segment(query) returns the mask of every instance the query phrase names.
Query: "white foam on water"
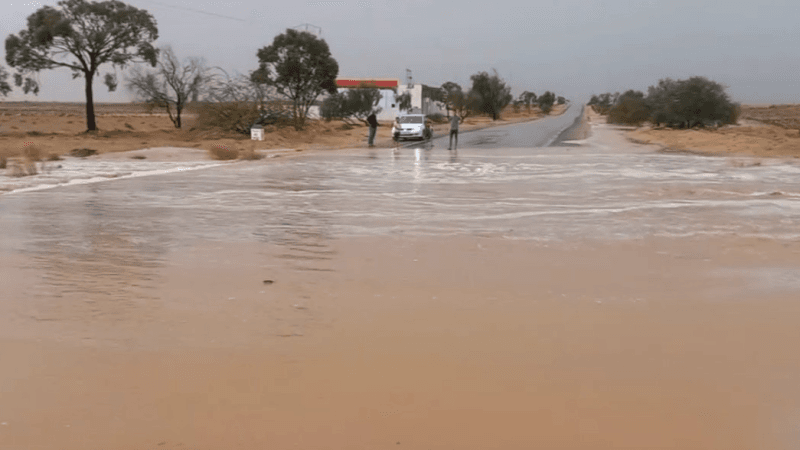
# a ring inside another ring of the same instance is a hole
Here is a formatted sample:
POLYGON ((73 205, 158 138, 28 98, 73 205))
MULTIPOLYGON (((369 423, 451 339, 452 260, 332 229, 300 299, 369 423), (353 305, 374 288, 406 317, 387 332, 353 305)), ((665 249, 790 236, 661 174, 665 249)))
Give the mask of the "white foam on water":
POLYGON ((214 167, 231 164, 233 162, 211 162, 205 161, 183 162, 146 162, 142 161, 130 162, 84 160, 79 158, 67 158, 54 167, 55 163, 45 164, 40 174, 22 177, 13 177, 5 175, 0 175, 0 192, 6 191, 4 195, 46 190, 69 186, 99 183, 108 181, 176 173, 214 167))

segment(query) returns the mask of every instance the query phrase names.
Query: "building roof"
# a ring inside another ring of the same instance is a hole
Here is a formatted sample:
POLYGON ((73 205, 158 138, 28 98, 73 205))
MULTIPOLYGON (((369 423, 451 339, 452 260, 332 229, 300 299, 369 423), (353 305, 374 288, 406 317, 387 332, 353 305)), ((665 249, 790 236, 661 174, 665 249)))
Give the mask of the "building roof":
POLYGON ((337 79, 336 82, 337 86, 341 88, 355 88, 363 86, 365 87, 380 88, 397 88, 399 85, 399 79, 381 78, 347 78, 345 79, 337 79))

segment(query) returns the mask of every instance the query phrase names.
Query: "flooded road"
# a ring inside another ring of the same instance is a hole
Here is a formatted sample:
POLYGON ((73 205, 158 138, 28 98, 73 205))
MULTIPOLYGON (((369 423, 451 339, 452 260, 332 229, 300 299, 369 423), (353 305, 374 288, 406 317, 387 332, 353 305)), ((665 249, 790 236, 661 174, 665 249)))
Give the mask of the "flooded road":
MULTIPOLYGON (((168 248, 192 239, 279 242, 304 234, 333 237, 371 235, 488 235, 543 241, 581 238, 602 239, 634 239, 650 236, 682 237, 704 235, 754 237, 783 240, 797 239, 800 220, 800 165, 796 161, 739 159, 656 153, 634 146, 614 148, 589 143, 579 147, 460 149, 454 153, 438 146, 355 153, 320 154, 301 158, 250 163, 0 196, 0 226, 7 231, 2 246, 7 250, 26 251, 42 240, 57 241, 62 248, 85 248, 97 233, 125 236, 135 248, 168 248)), ((464 135, 464 141, 479 140, 498 131, 488 130, 464 135)))
POLYGON ((521 142, 553 139, 571 120, 535 135, 536 123, 463 134, 459 151, 448 151, 440 140, 418 148, 343 151, 220 165, 164 165, 156 175, 132 165, 130 177, 0 194, 0 272, 4 279, 0 305, 0 446, 4 448, 114 449, 179 448, 409 448, 710 449, 755 448, 793 450, 800 434, 800 371, 798 319, 800 315, 800 165, 796 161, 669 154, 626 142, 615 129, 596 123, 591 138, 557 147, 525 147, 521 142))

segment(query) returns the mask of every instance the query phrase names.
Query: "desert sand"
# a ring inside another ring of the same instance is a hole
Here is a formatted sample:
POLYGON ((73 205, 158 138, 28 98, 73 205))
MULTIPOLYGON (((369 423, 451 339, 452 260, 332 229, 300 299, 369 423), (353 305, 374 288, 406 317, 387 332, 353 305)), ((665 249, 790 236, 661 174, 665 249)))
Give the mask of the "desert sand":
POLYGON ((574 449, 661 448, 676 449, 790 449, 796 442, 800 335, 795 324, 800 308, 791 293, 764 290, 735 274, 764 260, 797 267, 799 246, 749 240, 647 241, 610 244, 587 242, 548 246, 490 238, 408 239, 363 238, 336 241, 328 265, 337 271, 300 273, 275 264, 278 248, 208 242, 170 260, 160 292, 171 301, 138 308, 139 320, 92 322, 81 309, 67 309, 22 330, 4 323, 0 447, 39 449, 255 449, 259 448, 574 449), (719 275, 720 268, 731 268, 733 275, 719 275))
POLYGON ((745 106, 739 124, 735 126, 727 126, 715 129, 674 130, 663 128, 641 127, 627 134, 635 142, 660 145, 665 152, 686 152, 700 154, 721 156, 726 155, 785 158, 800 158, 800 109, 795 105, 762 107, 745 106))
MULTIPOLYGON (((101 154, 167 147, 208 150, 220 146, 237 150, 253 151, 273 149, 304 150, 324 150, 348 148, 366 148, 368 128, 359 122, 348 124, 341 121, 310 121, 300 132, 291 127, 265 127, 265 141, 254 141, 248 136, 219 130, 194 128, 196 117, 190 113, 184 115, 184 127, 176 130, 166 114, 139 104, 96 104, 98 132, 86 133, 85 117, 82 104, 9 102, 0 102, 0 155, 10 158, 21 155, 26 146, 35 145, 43 158, 53 155, 65 155, 75 149, 89 148, 101 154)), ((516 111, 509 107, 500 120, 493 121, 487 116, 468 117, 460 128, 465 131, 538 119, 544 116, 538 108, 516 111)), ((385 147, 394 145, 390 136, 391 123, 383 123, 378 129, 375 145, 385 147)), ((434 135, 447 134, 449 124, 434 124, 434 135)), ((556 105, 550 114, 557 115, 566 111, 566 105, 556 105)), ((147 156, 139 153, 130 155, 147 156)))

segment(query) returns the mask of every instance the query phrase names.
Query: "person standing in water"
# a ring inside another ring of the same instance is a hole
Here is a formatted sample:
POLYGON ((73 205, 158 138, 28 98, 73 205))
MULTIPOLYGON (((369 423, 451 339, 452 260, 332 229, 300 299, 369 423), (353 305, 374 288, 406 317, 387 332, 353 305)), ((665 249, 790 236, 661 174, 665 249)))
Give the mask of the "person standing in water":
POLYGON ((369 147, 374 147, 374 141, 377 130, 378 124, 376 116, 373 110, 367 118, 367 121, 369 125, 369 134, 368 143, 369 147))
POLYGON ((448 150, 452 150, 457 149, 458 139, 458 133, 460 118, 455 112, 451 117, 450 122, 450 145, 448 150), (455 146, 453 146, 453 141, 455 137, 455 146))

